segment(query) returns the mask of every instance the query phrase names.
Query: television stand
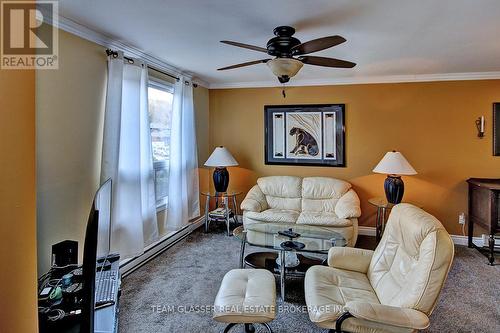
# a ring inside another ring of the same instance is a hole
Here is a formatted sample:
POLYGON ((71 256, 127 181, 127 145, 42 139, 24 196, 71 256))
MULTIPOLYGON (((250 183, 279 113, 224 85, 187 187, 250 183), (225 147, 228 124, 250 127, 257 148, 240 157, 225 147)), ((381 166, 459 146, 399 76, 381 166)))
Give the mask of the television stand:
MULTIPOLYGON (((75 301, 75 299, 81 300, 82 294, 77 292, 73 294, 63 292, 63 297, 57 301, 52 301, 44 297, 39 297, 38 306, 42 308, 48 308, 53 309, 48 313, 39 310, 39 333, 57 332, 64 333, 79 333, 82 318, 81 311, 81 305, 79 301, 75 301), (64 316, 56 320, 48 319, 57 313, 61 313, 63 310, 64 316)), ((119 260, 115 259, 110 262, 106 261, 109 266, 108 270, 114 270, 117 272, 118 282, 114 297, 114 303, 103 307, 96 307, 94 314, 94 332, 105 333, 115 333, 118 329, 118 319, 120 290, 121 278, 119 272, 119 260)), ((55 268, 51 269, 50 273, 40 286, 40 290, 47 286, 49 281, 53 279, 59 279, 64 275, 79 267, 77 265, 67 268, 55 268)))

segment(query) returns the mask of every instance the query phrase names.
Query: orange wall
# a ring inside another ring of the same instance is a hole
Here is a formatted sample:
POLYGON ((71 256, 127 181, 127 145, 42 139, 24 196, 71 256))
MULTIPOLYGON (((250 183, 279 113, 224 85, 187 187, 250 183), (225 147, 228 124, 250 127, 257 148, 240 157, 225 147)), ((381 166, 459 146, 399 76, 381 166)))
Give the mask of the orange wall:
POLYGON ((467 188, 465 180, 470 177, 489 177, 500 178, 500 157, 492 157, 492 103, 500 100, 500 80, 443 82, 302 87, 286 88, 287 98, 283 99, 280 88, 232 89, 210 90, 210 148, 220 145, 227 146, 241 165, 237 168, 231 168, 231 187, 246 191, 254 184, 257 177, 271 175, 326 176, 349 180, 361 198, 363 214, 359 225, 373 226, 375 209, 366 202, 371 197, 384 195, 383 188, 384 175, 373 174, 371 170, 388 150, 400 150, 417 171, 418 175, 404 178, 406 190, 404 200, 421 206, 441 220, 451 234, 462 234, 458 219, 458 213, 467 211, 467 188), (317 103, 346 103, 346 168, 278 166, 264 165, 264 105, 297 104, 312 104, 317 103), (486 116, 486 133, 483 139, 478 139, 474 120, 481 115, 486 116))
POLYGON ((34 71, 22 70, 0 70, 0 155, 2 159, 0 165, 0 332, 25 333, 37 331, 36 233, 35 214, 35 80, 34 71))

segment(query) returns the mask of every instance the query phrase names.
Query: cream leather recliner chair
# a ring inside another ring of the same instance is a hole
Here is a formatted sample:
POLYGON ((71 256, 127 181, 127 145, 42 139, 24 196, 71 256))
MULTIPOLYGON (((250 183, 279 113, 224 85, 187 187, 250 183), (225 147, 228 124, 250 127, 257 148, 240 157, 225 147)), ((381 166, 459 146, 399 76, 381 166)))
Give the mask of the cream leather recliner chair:
POLYGON ((313 266, 307 271, 305 279, 305 297, 308 308, 310 320, 321 327, 331 329, 330 332, 412 332, 429 327, 429 316, 433 310, 450 268, 454 254, 454 247, 450 236, 438 220, 424 211, 410 204, 398 204, 392 210, 384 234, 375 251, 352 248, 331 248, 328 259, 328 266, 313 266))
POLYGON ((358 223, 357 218, 361 215, 360 202, 350 183, 338 179, 322 177, 270 176, 257 179, 257 184, 248 193, 240 205, 243 212, 243 222, 245 229, 259 231, 263 224, 267 226, 276 226, 277 230, 282 230, 286 228, 292 228, 300 234, 304 230, 332 230, 341 234, 346 240, 348 246, 354 246, 356 242, 358 233, 358 223))

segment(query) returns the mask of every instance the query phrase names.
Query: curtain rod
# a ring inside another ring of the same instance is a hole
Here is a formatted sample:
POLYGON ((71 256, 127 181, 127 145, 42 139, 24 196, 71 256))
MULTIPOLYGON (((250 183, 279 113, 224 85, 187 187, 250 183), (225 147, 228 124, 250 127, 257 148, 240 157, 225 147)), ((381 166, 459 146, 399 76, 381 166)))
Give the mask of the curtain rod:
MULTIPOLYGON (((155 71, 167 76, 168 76, 178 81, 180 80, 180 78, 171 74, 167 73, 163 71, 153 67, 149 65, 147 65, 148 68, 155 71)), ((118 52, 107 48, 106 53, 109 56, 117 57, 118 56, 118 52)), ((133 63, 135 59, 124 56, 123 57, 124 59, 131 63, 133 63)), ((199 84, 193 83, 192 84, 195 89, 198 85, 199 84)), ((188 80, 184 82, 187 84, 189 84, 188 80)))

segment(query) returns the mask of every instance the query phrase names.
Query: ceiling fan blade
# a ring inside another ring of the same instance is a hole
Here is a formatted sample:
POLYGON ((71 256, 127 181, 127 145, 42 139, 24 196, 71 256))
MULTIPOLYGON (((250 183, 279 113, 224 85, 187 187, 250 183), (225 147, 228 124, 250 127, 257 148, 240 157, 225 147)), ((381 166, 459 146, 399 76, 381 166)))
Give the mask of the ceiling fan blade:
POLYGON ((221 68, 217 69, 220 70, 225 70, 237 68, 253 65, 261 63, 267 63, 267 62, 272 59, 262 59, 260 60, 252 61, 238 64, 221 68))
POLYGON ((320 57, 314 56, 302 56, 297 59, 306 64, 320 66, 340 68, 351 68, 355 66, 356 66, 356 64, 352 62, 347 61, 333 58, 320 57))
POLYGON ((305 42, 296 46, 291 49, 293 55, 298 55, 307 54, 315 52, 322 50, 344 43, 346 39, 340 36, 336 35, 334 36, 330 36, 312 40, 307 42, 305 42))
POLYGON ((223 40, 219 42, 230 45, 239 47, 253 50, 262 52, 267 53, 267 49, 265 48, 247 44, 236 42, 223 40))

